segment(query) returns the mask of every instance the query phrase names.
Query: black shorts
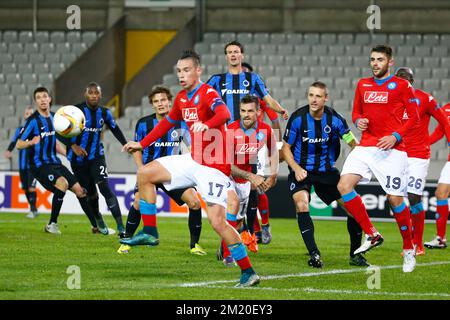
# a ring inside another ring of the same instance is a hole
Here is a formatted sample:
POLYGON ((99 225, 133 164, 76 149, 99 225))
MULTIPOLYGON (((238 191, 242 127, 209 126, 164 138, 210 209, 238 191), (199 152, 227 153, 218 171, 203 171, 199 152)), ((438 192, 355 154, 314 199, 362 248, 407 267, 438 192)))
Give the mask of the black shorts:
POLYGON ((108 176, 106 162, 104 157, 100 157, 89 161, 82 165, 78 165, 75 163, 71 163, 71 167, 73 171, 75 176, 80 183, 81 186, 87 190, 89 189, 89 185, 93 182, 93 183, 97 184, 103 181, 107 180, 108 176))
POLYGON ((64 177, 67 181, 69 185, 69 190, 78 182, 74 175, 70 172, 68 168, 67 168, 61 164, 45 164, 38 168, 32 168, 31 172, 44 188, 52 192, 56 191, 55 183, 59 177, 64 177))
POLYGON ((300 191, 305 190, 311 195, 311 187, 314 186, 314 190, 317 195, 322 201, 328 205, 332 203, 332 202, 341 198, 341 196, 337 188, 338 183, 340 178, 340 173, 337 169, 332 171, 321 173, 314 173, 308 171, 307 176, 303 181, 299 182, 295 178, 295 173, 291 172, 288 177, 288 182, 290 190, 291 196, 300 191))
MULTIPOLYGON (((163 191, 173 200, 180 206, 181 206, 186 203, 181 199, 181 198, 184 192, 190 188, 175 189, 170 191, 169 191, 165 188, 163 184, 157 184, 155 189, 159 189, 163 191)), ((134 190, 134 194, 135 193, 139 192, 137 184, 136 185, 134 190)))
POLYGON ((21 188, 26 191, 27 190, 31 188, 35 188, 36 186, 36 180, 30 169, 26 170, 19 170, 19 174, 21 183, 21 188))

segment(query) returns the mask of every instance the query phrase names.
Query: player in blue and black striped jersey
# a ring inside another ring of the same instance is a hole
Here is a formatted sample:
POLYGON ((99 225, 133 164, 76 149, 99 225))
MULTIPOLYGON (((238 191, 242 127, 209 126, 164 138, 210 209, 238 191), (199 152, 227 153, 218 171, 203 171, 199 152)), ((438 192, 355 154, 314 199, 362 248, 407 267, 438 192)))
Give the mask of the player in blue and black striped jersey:
MULTIPOLYGON (((21 183, 21 187, 24 191, 30 206, 30 213, 25 217, 29 218, 33 218, 37 217, 38 213, 36 206, 36 181, 33 175, 30 170, 30 166, 28 156, 28 149, 23 149, 19 151, 19 175, 21 183)), ((22 124, 17 128, 13 137, 10 144, 4 154, 5 158, 10 159, 12 158, 12 152, 16 145, 17 140, 18 140, 24 124, 22 124)), ((24 112, 24 120, 27 120, 33 113, 33 108, 29 105, 24 112)))
MULTIPOLYGON (((132 154, 138 168, 152 161, 161 157, 181 154, 181 145, 182 141, 188 148, 191 144, 189 129, 185 122, 179 122, 162 137, 153 144, 141 152, 136 152, 132 154)), ((155 186, 164 192, 168 195, 179 205, 187 204, 189 208, 189 217, 188 221, 190 233, 190 246, 192 254, 205 255, 206 253, 199 244, 200 235, 202 226, 201 205, 194 188, 186 188, 169 191, 165 189, 163 185, 161 184, 155 186)), ((161 86, 156 86, 149 95, 149 101, 156 113, 142 118, 137 122, 135 130, 135 141, 139 142, 169 113, 172 97, 169 89, 161 86)), ((131 238, 137 229, 139 225, 141 218, 139 207, 139 191, 136 186, 135 193, 135 200, 129 211, 126 227, 126 235, 131 238)), ((123 243, 117 253, 128 253, 131 247, 123 243)))
MULTIPOLYGON (((96 216, 101 216, 99 209, 99 199, 96 185, 103 196, 110 211, 116 222, 119 237, 125 237, 125 230, 122 219, 120 207, 116 196, 112 191, 108 183, 108 175, 104 152, 104 148, 101 139, 101 134, 105 125, 109 128, 117 140, 123 145, 127 142, 122 132, 114 119, 110 110, 104 107, 99 105, 102 95, 101 87, 97 83, 93 82, 87 85, 84 92, 85 102, 77 105, 76 106, 82 110, 85 116, 85 128, 81 134, 72 138, 70 147, 67 152, 67 157, 71 164, 72 169, 81 186, 87 190, 88 196, 88 203, 92 208, 96 216)), ((96 221, 93 217, 89 217, 92 225, 92 232, 97 232, 98 228, 96 221)), ((109 230, 111 234, 115 231, 109 230)))
POLYGON ((48 90, 44 87, 38 87, 33 94, 34 101, 37 109, 28 119, 21 132, 18 140, 16 144, 18 150, 29 149, 30 170, 35 177, 42 185, 45 188, 53 193, 51 215, 49 223, 45 228, 45 231, 54 234, 61 234, 57 221, 66 191, 70 190, 75 193, 81 205, 83 210, 88 216, 92 213, 87 201, 86 193, 74 176, 66 167, 62 165, 61 161, 57 156, 57 152, 65 155, 65 148, 57 142, 57 138, 64 142, 62 138, 56 134, 53 124, 53 115, 50 111, 51 98, 48 90))
MULTIPOLYGON (((344 118, 333 109, 325 105, 328 100, 327 86, 323 83, 318 81, 309 86, 307 96, 309 104, 296 110, 291 116, 285 130, 282 153, 289 167, 288 181, 291 195, 296 207, 298 225, 310 257, 308 264, 313 267, 320 268, 323 264, 321 260, 320 253, 314 238, 314 226, 309 213, 309 206, 311 189, 314 185, 314 191, 321 200, 328 205, 336 200, 343 208, 343 203, 337 187, 340 177, 339 171, 334 165, 340 154, 340 139, 343 139, 352 149, 356 146, 357 140, 349 128, 344 118)), ((361 244, 362 230, 356 220, 349 216, 347 222, 347 228, 350 235, 351 244, 350 257, 350 265, 369 266, 362 254, 357 255, 353 253, 361 244)))

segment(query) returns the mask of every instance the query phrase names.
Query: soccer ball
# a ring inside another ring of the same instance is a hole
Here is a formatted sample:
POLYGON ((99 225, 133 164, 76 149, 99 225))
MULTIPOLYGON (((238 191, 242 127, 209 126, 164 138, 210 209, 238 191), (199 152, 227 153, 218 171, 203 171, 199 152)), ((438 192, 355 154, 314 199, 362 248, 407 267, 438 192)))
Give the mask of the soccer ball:
POLYGON ((58 134, 64 137, 69 138, 74 137, 78 135, 82 132, 85 127, 85 118, 84 114, 82 110, 72 105, 67 105, 59 108, 54 116, 53 122, 55 130, 58 134))

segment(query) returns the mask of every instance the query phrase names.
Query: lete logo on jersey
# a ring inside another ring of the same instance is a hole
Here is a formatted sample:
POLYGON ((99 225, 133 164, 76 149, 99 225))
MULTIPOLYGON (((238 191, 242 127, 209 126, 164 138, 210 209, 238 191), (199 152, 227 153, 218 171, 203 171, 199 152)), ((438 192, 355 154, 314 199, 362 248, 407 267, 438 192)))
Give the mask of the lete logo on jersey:
POLYGON ((374 91, 366 91, 364 94, 364 102, 367 103, 379 103, 384 104, 388 102, 388 92, 374 91))
POLYGON ((198 113, 197 108, 184 108, 186 109, 182 109, 183 115, 183 120, 187 122, 194 121, 199 121, 198 113))
POLYGON ((256 143, 246 143, 242 144, 237 144, 236 147, 236 154, 257 154, 258 152, 258 144, 256 143))

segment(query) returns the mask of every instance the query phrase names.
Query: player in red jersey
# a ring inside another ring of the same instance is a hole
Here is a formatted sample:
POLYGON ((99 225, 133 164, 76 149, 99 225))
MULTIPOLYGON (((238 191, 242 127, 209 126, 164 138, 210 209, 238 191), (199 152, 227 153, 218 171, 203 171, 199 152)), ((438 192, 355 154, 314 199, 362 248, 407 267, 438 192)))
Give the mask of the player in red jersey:
POLYGON ((379 45, 371 49, 370 61, 373 77, 360 79, 355 92, 352 119, 358 129, 362 131, 362 137, 360 143, 349 155, 345 161, 338 186, 347 210, 358 222, 366 234, 366 240, 361 247, 355 250, 355 254, 362 253, 382 244, 383 238, 371 223, 361 197, 353 190, 358 183, 368 183, 373 173, 388 196, 387 198, 392 209, 403 239, 404 258, 403 271, 410 272, 414 270, 416 262, 412 238, 410 212, 403 199, 406 188, 407 157, 405 143, 401 140, 408 133, 418 120, 418 108, 411 84, 407 81, 390 74, 390 69, 393 65, 392 48, 386 45, 379 45), (406 123, 401 122, 406 111, 409 119, 406 123))
POLYGON ((233 257, 241 269, 242 273, 238 287, 245 287, 257 285, 261 280, 252 267, 245 248, 238 233, 226 220, 227 200, 237 198, 232 182, 229 176, 231 172, 231 165, 226 158, 226 147, 225 124, 229 119, 230 115, 227 107, 214 89, 200 81, 201 71, 199 55, 192 51, 184 51, 177 63, 177 73, 180 84, 183 88, 176 97, 171 111, 146 137, 139 142, 129 142, 123 147, 124 151, 131 152, 140 151, 153 143, 164 134, 178 122, 184 121, 190 129, 191 135, 191 154, 176 155, 159 158, 138 169, 137 179, 141 198, 140 206, 144 227, 142 232, 129 240, 122 240, 121 244, 136 245, 140 244, 155 245, 159 244, 158 234, 156 224, 156 195, 155 184, 162 183, 168 191, 181 188, 196 186, 206 203, 208 218, 213 228, 225 242, 233 257))
MULTIPOLYGON (((450 142, 450 127, 444 114, 441 112, 438 104, 430 94, 416 88, 414 93, 419 107, 419 114, 420 120, 408 133, 404 138, 407 150, 408 160, 408 182, 407 189, 410 206, 411 216, 413 231, 413 238, 417 256, 425 254, 423 240, 423 236, 425 213, 422 202, 422 196, 425 185, 426 178, 430 161, 430 145, 428 128, 431 116, 434 117, 445 130, 447 138, 450 142)), ((409 68, 401 67, 396 72, 396 76, 406 80, 413 84, 414 80, 414 76, 413 71, 409 68)), ((404 121, 408 120, 407 114, 404 121)))
MULTIPOLYGON (((254 223, 254 229, 257 240, 258 243, 269 244, 272 238, 269 220, 270 213, 269 208, 269 200, 266 193, 258 193, 257 206, 261 217, 262 231, 258 220, 255 216, 254 223)), ((263 123, 266 115, 272 123, 272 129, 278 133, 274 135, 278 137, 279 144, 277 149, 280 149, 282 145, 281 138, 281 129, 278 114, 267 106, 267 104, 264 100, 260 99, 259 100, 260 109, 258 113, 258 121, 263 123)), ((267 153, 267 149, 263 148, 259 151, 258 157, 257 170, 257 174, 263 176, 265 175, 267 153)), ((253 67, 244 61, 241 65, 244 72, 253 72, 253 67)))
MULTIPOLYGON (((239 208, 230 208, 227 217, 228 222, 235 227, 245 218, 251 187, 258 190, 258 193, 263 193, 276 184, 278 169, 278 152, 276 146, 276 140, 271 127, 267 124, 258 120, 259 103, 259 99, 254 96, 248 95, 243 97, 240 103, 240 119, 228 125, 227 134, 232 136, 233 142, 233 162, 231 169, 235 184, 235 188, 239 198, 239 208), (267 179, 252 172, 252 167, 256 164, 259 150, 266 146, 269 151, 270 161, 270 174, 267 179)), ((223 262, 227 266, 235 264, 225 245, 222 243, 223 262)), ((250 246, 250 250, 254 251, 250 246)))
MULTIPOLYGON (((446 240, 446 230, 449 211, 448 199, 450 195, 450 154, 449 152, 448 160, 442 170, 435 193, 437 200, 436 224, 437 230, 437 236, 432 240, 423 244, 428 248, 433 249, 437 248, 442 249, 447 247, 446 240)), ((441 139, 447 131, 446 127, 450 124, 450 103, 445 105, 440 109, 448 121, 447 126, 443 126, 439 122, 439 125, 431 135, 430 138, 430 144, 433 144, 441 139)), ((450 146, 450 140, 447 134, 447 144, 450 146)))

